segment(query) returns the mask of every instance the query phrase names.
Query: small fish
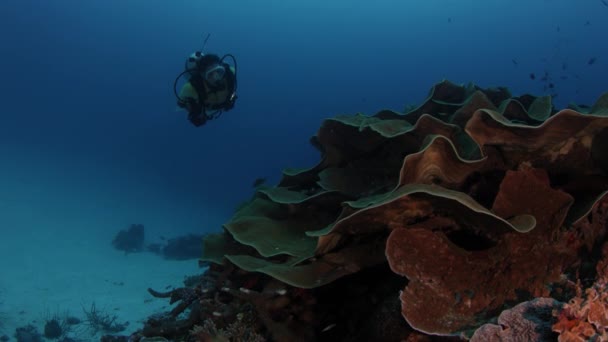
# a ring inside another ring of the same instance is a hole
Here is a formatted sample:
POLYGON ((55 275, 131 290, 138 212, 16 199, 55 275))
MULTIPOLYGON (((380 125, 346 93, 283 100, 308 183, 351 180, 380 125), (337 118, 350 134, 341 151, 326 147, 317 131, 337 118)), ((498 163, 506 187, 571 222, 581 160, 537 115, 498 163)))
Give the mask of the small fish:
POLYGON ((590 26, 590 21, 588 20, 586 21, 584 26, 590 26))
POLYGON ((607 7, 608 7, 608 0, 601 0, 602 4, 607 7))
POLYGON ((554 84, 553 83, 549 83, 548 86, 548 88, 553 89, 554 88, 554 84))
POLYGON ((451 23, 452 22, 452 18, 450 17, 448 17, 447 20, 448 23, 451 23))
POLYGON ((514 65, 517 66, 518 64, 517 60, 515 59, 513 59, 511 60, 514 65))
POLYGON ((567 69, 567 65, 564 61, 564 63, 562 63, 562 70, 566 70, 567 69))
POLYGON ((331 324, 327 326, 323 329, 322 330, 321 332, 325 332, 330 330, 336 326, 338 324, 333 323, 335 324, 331 324))
MULTIPOLYGON (((593 65, 596 61, 597 60, 596 57, 593 57, 588 60, 588 65, 593 65)), ((607 1, 608 1, 608 0, 605 0, 607 1)))
POLYGON ((253 183, 253 187, 255 188, 265 183, 266 183, 266 178, 261 177, 256 179, 255 179, 253 183))
POLYGON ((530 73, 529 76, 531 80, 535 80, 536 78, 535 74, 534 73, 530 73))
POLYGON ((557 26, 556 31, 559 32, 561 31, 560 26, 557 26))

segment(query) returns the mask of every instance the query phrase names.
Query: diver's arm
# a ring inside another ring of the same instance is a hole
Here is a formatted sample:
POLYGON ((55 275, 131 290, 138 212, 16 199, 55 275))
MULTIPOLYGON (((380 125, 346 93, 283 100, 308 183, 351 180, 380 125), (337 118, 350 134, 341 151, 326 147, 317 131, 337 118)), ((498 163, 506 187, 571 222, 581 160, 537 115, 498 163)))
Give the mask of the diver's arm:
POLYGON ((192 84, 190 80, 184 84, 181 89, 177 98, 177 105, 181 108, 185 109, 189 113, 195 110, 196 106, 199 101, 199 97, 196 90, 192 84))

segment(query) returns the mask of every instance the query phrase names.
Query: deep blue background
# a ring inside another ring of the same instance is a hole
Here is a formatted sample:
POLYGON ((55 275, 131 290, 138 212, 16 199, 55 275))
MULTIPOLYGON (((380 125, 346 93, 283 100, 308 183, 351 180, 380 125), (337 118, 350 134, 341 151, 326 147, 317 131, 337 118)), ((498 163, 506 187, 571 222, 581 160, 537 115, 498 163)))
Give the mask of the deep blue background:
MULTIPOLYGON (((3 0, 0 5, 0 147, 56 159, 59 164, 73 159, 99 170, 118 169, 133 180, 169 190, 177 197, 228 218, 236 204, 251 195, 253 179, 263 176, 277 182, 284 167, 312 167, 320 156, 307 143, 324 119, 338 114, 362 112, 370 115, 384 108, 402 110, 405 105, 422 101, 432 85, 445 78, 457 83, 474 82, 481 86, 509 86, 513 93, 547 94, 539 81, 527 77, 532 71, 538 76, 547 70, 554 80, 559 108, 571 101, 591 103, 608 88, 604 82, 608 73, 608 9, 598 0, 442 0, 330 0, 281 0, 171 1, 149 0, 3 0), (219 54, 232 53, 238 58, 239 99, 234 110, 201 128, 195 128, 186 121, 185 112, 177 112, 172 87, 175 76, 182 71, 185 57, 200 47, 207 32, 212 34, 205 50, 219 54), (594 65, 588 65, 589 58, 598 58, 594 65)), ((3 156, 0 163, 10 162, 3 156)))

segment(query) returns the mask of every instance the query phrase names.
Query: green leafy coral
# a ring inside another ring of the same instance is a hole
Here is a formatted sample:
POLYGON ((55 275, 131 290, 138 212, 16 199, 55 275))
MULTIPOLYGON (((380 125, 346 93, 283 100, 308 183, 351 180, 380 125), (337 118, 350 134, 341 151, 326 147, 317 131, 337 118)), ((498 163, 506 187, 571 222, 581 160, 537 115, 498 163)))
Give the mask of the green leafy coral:
POLYGON ((321 160, 317 165, 305 170, 287 170, 277 187, 260 187, 252 200, 240 209, 224 227, 226 233, 207 238, 204 259, 219 263, 228 262, 245 271, 261 273, 297 288, 318 288, 375 266, 389 263, 393 272, 406 276, 409 281, 401 297, 403 315, 412 326, 425 333, 451 335, 475 327, 497 314, 504 305, 521 299, 520 293, 539 294, 561 279, 561 273, 576 265, 581 247, 591 249, 605 233, 600 226, 584 233, 578 228, 608 190, 606 153, 608 146, 608 96, 604 95, 588 110, 573 105, 571 109, 556 111, 549 97, 513 96, 505 88, 483 89, 471 84, 463 86, 444 81, 432 87, 427 99, 419 106, 405 113, 382 111, 371 117, 361 115, 341 116, 325 120, 311 142, 321 151, 321 160), (415 314, 431 304, 433 320, 415 314), (503 294, 492 301, 487 300, 496 290, 503 294), (444 269, 444 276, 436 275, 434 269, 444 269))

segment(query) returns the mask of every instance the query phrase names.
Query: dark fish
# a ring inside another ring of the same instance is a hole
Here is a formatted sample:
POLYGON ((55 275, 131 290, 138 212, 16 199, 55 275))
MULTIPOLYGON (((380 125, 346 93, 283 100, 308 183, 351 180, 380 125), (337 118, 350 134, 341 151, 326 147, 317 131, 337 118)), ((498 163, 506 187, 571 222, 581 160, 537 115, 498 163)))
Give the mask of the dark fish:
POLYGON ((253 183, 253 187, 255 188, 265 183, 266 182, 266 178, 259 178, 255 179, 253 183))
POLYGON ((553 89, 554 88, 554 84, 553 83, 549 83, 548 88, 553 89))
MULTIPOLYGON (((589 59, 588 64, 589 65, 593 65, 596 61, 596 59, 597 58, 593 57, 589 59)), ((608 0, 605 0, 607 1, 608 1, 608 0)))
POLYGON ((529 76, 531 80, 535 80, 536 77, 534 73, 530 73, 529 76))
POLYGON ((585 26, 590 26, 590 22, 588 19, 585 24, 585 26))
POLYGON ((562 63, 562 70, 566 70, 567 68, 567 64, 566 63, 562 63))
POLYGON ((514 65, 517 66, 518 64, 517 60, 515 59, 513 59, 511 60, 514 65))
POLYGON ((448 17, 447 22, 450 23, 452 22, 452 18, 450 17, 448 17))
POLYGON ((560 26, 557 26, 556 31, 559 32, 560 32, 561 28, 560 30, 560 26))
POLYGON ((602 4, 607 7, 608 7, 608 0, 601 0, 602 4))

